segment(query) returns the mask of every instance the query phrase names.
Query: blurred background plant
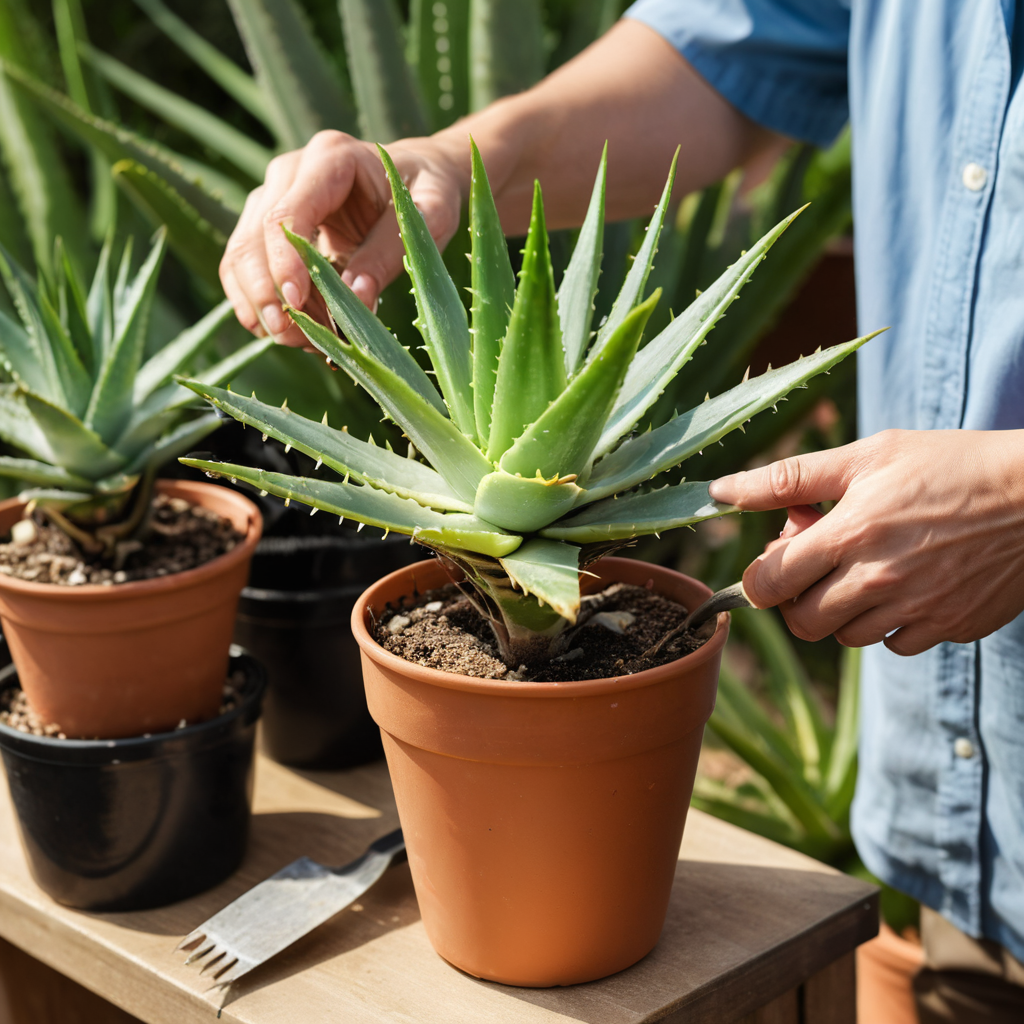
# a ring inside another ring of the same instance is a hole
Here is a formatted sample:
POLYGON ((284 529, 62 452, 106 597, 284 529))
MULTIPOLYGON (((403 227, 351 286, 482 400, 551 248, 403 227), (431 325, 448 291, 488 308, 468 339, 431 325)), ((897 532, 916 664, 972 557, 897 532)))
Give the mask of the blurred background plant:
MULTIPOLYGON (((23 0, 0 0, 0 241, 24 264, 48 275, 54 236, 62 235, 74 266, 90 274, 107 233, 117 241, 164 223, 171 251, 160 278, 154 347, 203 314, 219 297, 216 264, 243 202, 273 154, 301 146, 320 128, 336 128, 379 141, 435 130, 503 95, 528 87, 606 31, 629 3, 623 0, 53 0, 50 11, 23 0)), ((769 164, 746 169, 680 201, 664 228, 648 288, 663 287, 667 296, 647 331, 651 336, 760 234, 790 210, 810 202, 713 337, 652 411, 652 422, 738 382, 749 365, 754 373, 854 335, 849 137, 826 150, 795 144, 769 164)), ((792 640, 772 615, 740 612, 723 676, 710 753, 730 751, 732 770, 702 775, 696 799, 711 812, 853 870, 848 818, 855 764, 856 693, 854 661, 830 641, 812 645, 792 640)), ((704 452, 703 476, 853 439, 855 367, 849 360, 721 446, 704 452)), ((312 417, 342 406, 353 433, 383 435, 374 406, 344 377, 303 352, 276 349, 234 383, 312 417)), ((716 587, 732 582, 782 525, 778 516, 766 515, 703 524, 694 535, 635 551, 638 556, 674 564, 716 587)), ((643 240, 642 220, 607 225, 602 295, 613 296, 643 240)), ((384 293, 380 315, 404 343, 418 349, 408 282, 403 277, 384 293)), ((444 254, 458 285, 469 285, 463 228, 444 254)), ((552 241, 556 276, 564 269, 570 236, 552 241)), ((238 327, 222 327, 221 354, 237 342, 238 327)), ((517 261, 522 240, 510 239, 510 252, 517 261)))

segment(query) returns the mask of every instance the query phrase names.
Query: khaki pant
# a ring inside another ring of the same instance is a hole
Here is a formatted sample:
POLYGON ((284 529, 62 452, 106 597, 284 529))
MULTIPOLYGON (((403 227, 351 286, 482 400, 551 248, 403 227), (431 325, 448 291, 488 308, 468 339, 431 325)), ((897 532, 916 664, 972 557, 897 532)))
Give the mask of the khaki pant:
POLYGON ((995 942, 970 938, 933 910, 921 907, 921 935, 926 964, 913 980, 920 1024, 1024 1024, 1024 965, 995 942))

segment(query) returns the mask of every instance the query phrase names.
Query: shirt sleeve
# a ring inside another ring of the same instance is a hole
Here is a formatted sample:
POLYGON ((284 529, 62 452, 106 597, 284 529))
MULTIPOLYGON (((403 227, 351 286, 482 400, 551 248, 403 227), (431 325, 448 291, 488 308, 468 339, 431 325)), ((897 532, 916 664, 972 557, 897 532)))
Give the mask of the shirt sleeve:
POLYGON ((848 120, 847 59, 850 19, 849 0, 637 0, 624 16, 647 25, 668 40, 705 80, 729 102, 754 121, 786 136, 825 146, 832 142, 848 120))

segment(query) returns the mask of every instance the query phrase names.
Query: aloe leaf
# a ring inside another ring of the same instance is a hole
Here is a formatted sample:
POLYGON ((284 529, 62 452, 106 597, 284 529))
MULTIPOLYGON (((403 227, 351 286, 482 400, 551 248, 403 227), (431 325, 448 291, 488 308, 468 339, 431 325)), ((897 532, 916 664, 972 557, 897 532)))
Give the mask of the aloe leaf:
POLYGON ((617 449, 597 463, 587 481, 581 504, 629 489, 678 464, 719 440, 748 421, 751 417, 773 406, 817 374, 826 372, 879 332, 797 359, 787 366, 771 370, 756 378, 752 378, 682 414, 660 427, 624 441, 617 449))
POLYGON ((24 387, 16 384, 0 384, 0 437, 9 444, 29 454, 36 460, 48 463, 56 463, 58 459, 48 440, 47 436, 33 417, 24 400, 24 387))
POLYGON ((113 340, 113 324, 114 316, 110 286, 110 261, 114 239, 109 235, 101 251, 86 300, 86 315, 89 331, 93 341, 92 363, 95 368, 100 366, 113 340))
POLYGON ((453 511, 473 512, 472 505, 460 500, 437 472, 420 462, 398 455, 389 449, 357 439, 347 432, 305 418, 287 408, 280 408, 220 389, 185 380, 180 382, 236 419, 320 461, 339 474, 416 501, 421 505, 453 511))
POLYGON ((426 135, 428 130, 422 102, 412 70, 405 59, 401 20, 393 0, 339 0, 349 72, 358 109, 362 137, 384 143, 412 136, 426 135))
POLYGON ((861 650, 857 648, 848 648, 843 651, 835 726, 824 785, 826 805, 833 816, 848 815, 856 781, 859 714, 859 703, 861 650))
POLYGON ((264 94, 280 145, 289 150, 302 147, 319 130, 332 128, 357 134, 355 114, 338 78, 312 32, 304 11, 291 0, 227 0, 258 82, 264 94))
POLYGON ((605 499, 588 506, 581 512, 567 517, 540 531, 542 536, 577 543, 626 540, 639 536, 658 533, 737 511, 734 507, 717 503, 709 496, 707 482, 685 482, 652 491, 605 499))
POLYGON ((499 470, 483 477, 477 488, 473 508, 477 515, 506 529, 524 533, 533 532, 550 524, 572 509, 579 496, 579 489, 572 481, 544 480, 538 477, 516 476, 499 470))
MULTIPOLYGON (((93 115, 82 109, 60 94, 35 80, 13 64, 0 62, 0 72, 25 95, 29 97, 52 119, 69 130, 87 144, 96 147, 112 162, 124 159, 136 160, 162 177, 213 226, 226 234, 230 233, 237 219, 237 211, 225 205, 231 198, 230 192, 219 196, 205 186, 162 148, 127 130, 93 115)), ((47 241, 49 247, 54 235, 62 232, 54 230, 47 241)))
POLYGON ((539 81, 543 74, 545 57, 543 25, 539 0, 473 0, 470 4, 469 36, 470 70, 470 110, 480 110, 501 97, 522 91, 539 81))
POLYGON ((123 303, 118 302, 119 286, 115 283, 115 322, 113 342, 105 357, 93 390, 84 423, 110 442, 121 433, 132 414, 134 380, 141 362, 149 316, 166 247, 166 233, 161 229, 151 250, 124 297, 123 303))
POLYGON ((698 775, 693 789, 692 806, 732 824, 792 848, 801 849, 804 830, 766 809, 756 805, 753 801, 738 794, 728 785, 698 775))
POLYGON ((500 559, 502 566, 515 586, 525 593, 533 595, 543 605, 547 605, 571 623, 575 623, 580 604, 579 569, 580 548, 558 541, 533 539, 525 542, 511 554, 500 559))
POLYGON ((513 308, 499 360, 487 457, 496 462, 509 449, 527 425, 532 424, 565 389, 566 375, 542 198, 539 183, 535 183, 532 214, 513 308))
POLYGON ((202 217, 165 179, 136 161, 122 160, 113 165, 111 172, 115 181, 136 205, 155 226, 166 225, 168 243, 186 266, 213 288, 220 290, 218 267, 227 241, 226 236, 202 217))
POLYGON ((444 404, 436 388, 411 354, 347 286, 327 258, 305 239, 284 228, 286 236, 303 260, 314 284, 325 300, 331 315, 347 339, 404 379, 407 383, 440 412, 445 413, 444 404))
POLYGON ((67 406, 72 413, 79 416, 84 413, 92 388, 92 379, 86 370, 76 347, 55 310, 44 293, 37 294, 38 305, 45 332, 46 342, 50 348, 67 406))
POLYGON ((416 71, 425 108, 433 130, 440 130, 469 113, 469 12, 471 0, 411 0, 409 28, 409 61, 416 71))
POLYGON ((23 392, 23 400, 53 454, 52 459, 45 460, 65 467, 68 471, 92 479, 97 479, 122 468, 125 460, 106 445, 97 432, 89 428, 63 408, 31 392, 23 392))
POLYGON ((86 478, 70 472, 63 467, 36 460, 6 456, 0 456, 0 476, 15 478, 32 484, 50 487, 57 487, 89 492, 92 487, 92 482, 86 478))
POLYGON ((469 328, 466 310, 433 239, 421 215, 387 151, 378 146, 391 188, 400 231, 406 251, 405 264, 412 281, 418 314, 415 324, 422 336, 442 394, 454 422, 470 440, 476 436, 472 391, 472 361, 469 328))
POLYGON ((196 104, 142 75, 110 56, 90 46, 80 46, 81 54, 107 81, 134 101, 221 156, 255 181, 262 181, 272 152, 230 124, 196 104))
POLYGON ((123 471, 125 476, 132 476, 140 474, 146 470, 155 470, 167 462, 192 449, 193 446, 221 426, 223 421, 216 413, 211 412, 205 415, 188 420, 161 437, 156 443, 143 449, 123 471))
POLYGON ((331 331, 301 312, 289 310, 290 315, 313 345, 341 367, 368 390, 382 408, 403 430, 458 496, 466 502, 472 502, 479 482, 493 467, 455 424, 396 373, 356 346, 346 344, 331 331))
POLYGON ((133 400, 136 406, 162 385, 168 383, 175 374, 182 371, 190 362, 215 336, 217 331, 232 318, 233 310, 230 300, 223 300, 198 321, 169 342, 142 365, 135 379, 133 400))
POLYGON ((99 364, 94 359, 95 354, 94 343, 89 327, 86 306, 86 301, 79 278, 71 264, 67 251, 58 238, 54 260, 57 278, 57 295, 59 320, 66 330, 83 365, 89 373, 99 364))
POLYGON ((589 361, 545 411, 502 456, 499 466, 508 472, 531 476, 538 473, 543 477, 575 477, 583 472, 598 441, 626 373, 636 353, 645 325, 661 296, 660 289, 627 316, 594 359, 589 361))
POLYGON ((181 463, 201 470, 248 483, 286 499, 298 501, 368 525, 409 535, 427 544, 501 557, 515 551, 522 539, 465 513, 441 513, 425 507, 412 500, 370 486, 285 475, 237 465, 183 457, 181 463))
POLYGON ((0 360, 5 370, 16 382, 24 384, 26 388, 45 395, 50 395, 50 379, 40 362, 33 340, 21 325, 0 311, 0 360))
POLYGON ((603 151, 589 206, 573 252, 558 291, 558 306, 565 358, 566 373, 571 377, 576 371, 589 344, 594 307, 594 298, 597 292, 603 252, 604 216, 607 164, 607 141, 603 151))
POLYGON ((661 333, 649 341, 633 362, 597 449, 598 455, 609 451, 624 434, 628 433, 658 397, 667 384, 691 357, 735 299, 771 246, 801 211, 797 211, 778 224, 728 269, 661 333))
POLYGON ((644 241, 634 260, 608 317, 599 330, 590 358, 600 351, 607 340, 629 312, 642 300, 644 290, 652 268, 673 188, 679 152, 677 147, 663 192, 651 220, 645 230, 644 241))
POLYGON ((161 0, 135 0, 159 29, 166 35, 234 99, 268 127, 273 128, 273 124, 263 92, 253 77, 226 56, 169 9, 161 0))
POLYGON ((471 249, 471 322, 473 369, 473 395, 477 434, 482 446, 488 443, 499 358, 502 342, 507 330, 515 294, 515 279, 508 253, 508 249, 482 160, 475 142, 470 138, 472 167, 469 206, 471 249))
POLYGON ((11 12, 0 10, 0 148, 11 187, 21 213, 37 266, 50 271, 53 240, 59 233, 67 237, 75 264, 83 267, 89 260, 85 216, 51 127, 40 121, 31 103, 12 83, 12 75, 32 76, 17 64, 27 56, 27 42, 17 25, 4 25, 11 12))

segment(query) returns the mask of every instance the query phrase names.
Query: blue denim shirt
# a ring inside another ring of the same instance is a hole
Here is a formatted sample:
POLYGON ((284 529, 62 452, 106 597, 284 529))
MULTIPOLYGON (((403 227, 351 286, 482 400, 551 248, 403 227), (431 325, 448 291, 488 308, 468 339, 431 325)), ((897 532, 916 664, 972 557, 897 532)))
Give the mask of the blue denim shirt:
MULTIPOLYGON (((1015 0, 641 0, 626 13, 664 35, 711 85, 751 119, 791 137, 827 145, 849 117, 852 126, 859 322, 863 330, 892 326, 860 354, 860 430, 865 436, 887 427, 1001 429, 1024 427, 1024 93, 1017 85, 1024 42, 1024 12, 1015 20, 1015 0)), ((944 914, 964 932, 1000 941, 1017 959, 1024 959, 1024 621, 1023 616, 977 644, 944 644, 912 659, 899 658, 879 644, 864 651, 860 771, 853 811, 854 837, 863 860, 878 876, 944 914)))

